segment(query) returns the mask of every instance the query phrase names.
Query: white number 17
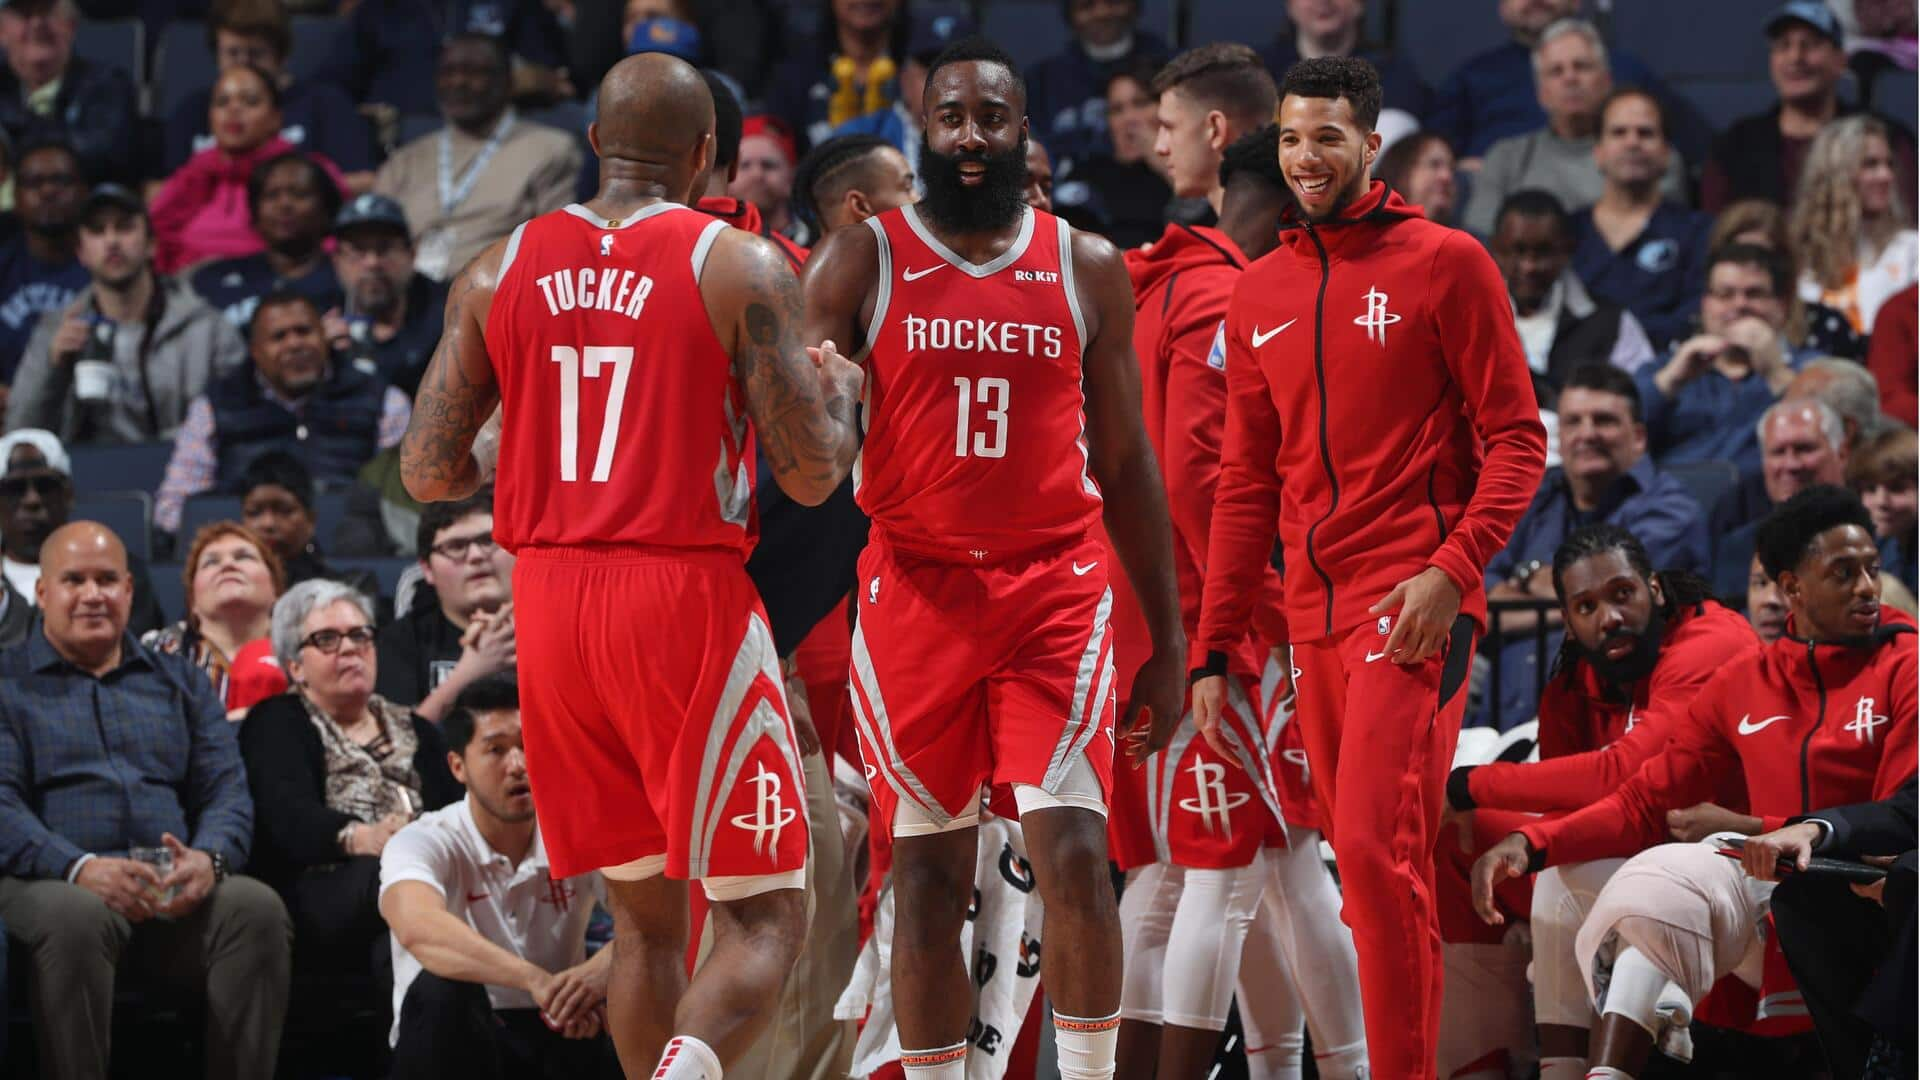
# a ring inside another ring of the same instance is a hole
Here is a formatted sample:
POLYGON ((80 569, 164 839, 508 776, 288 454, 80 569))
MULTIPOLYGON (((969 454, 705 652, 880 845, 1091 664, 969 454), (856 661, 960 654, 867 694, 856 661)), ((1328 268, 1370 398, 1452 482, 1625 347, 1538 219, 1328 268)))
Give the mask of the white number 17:
POLYGON ((578 350, 568 346, 554 346, 550 360, 560 365, 560 418, 561 424, 560 469, 562 482, 577 481, 580 377, 598 378, 605 366, 612 365, 613 382, 607 399, 591 481, 601 484, 608 481, 619 428, 619 422, 634 352, 633 347, 591 346, 578 350))

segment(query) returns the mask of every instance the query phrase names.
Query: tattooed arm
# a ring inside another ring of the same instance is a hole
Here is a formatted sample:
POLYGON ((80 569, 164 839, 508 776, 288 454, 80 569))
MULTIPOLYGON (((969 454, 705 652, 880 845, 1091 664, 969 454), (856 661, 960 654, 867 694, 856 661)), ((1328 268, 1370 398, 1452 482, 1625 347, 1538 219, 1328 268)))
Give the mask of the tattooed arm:
POLYGON ((475 441, 499 403, 497 382, 483 336, 505 245, 504 240, 490 246, 460 273, 449 290, 443 333, 416 394, 409 426, 400 446, 400 470, 406 491, 421 502, 448 501, 471 496, 491 474, 491 460, 484 464, 475 458, 475 441))
POLYGON ((745 395, 754 430, 776 480, 785 493, 803 505, 818 505, 831 495, 850 469, 857 447, 855 412, 864 373, 829 347, 810 349, 802 346, 800 287, 784 256, 772 243, 738 229, 723 230, 713 246, 699 284, 715 331, 733 358, 734 374, 745 395))

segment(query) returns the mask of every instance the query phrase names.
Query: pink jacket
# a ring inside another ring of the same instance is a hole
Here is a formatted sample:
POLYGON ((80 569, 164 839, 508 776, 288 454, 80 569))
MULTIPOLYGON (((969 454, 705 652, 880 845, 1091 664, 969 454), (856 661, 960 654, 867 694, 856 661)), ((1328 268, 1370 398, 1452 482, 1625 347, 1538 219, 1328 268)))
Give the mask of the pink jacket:
MULTIPOLYGON (((247 182, 254 169, 262 162, 297 147, 277 135, 251 152, 235 157, 216 147, 198 152, 167 180, 152 201, 150 211, 156 238, 155 263, 161 272, 171 274, 208 259, 244 256, 260 252, 265 244, 253 229, 247 202, 247 182)), ((345 197, 348 193, 340 170, 325 156, 309 152, 309 156, 327 172, 345 197)))

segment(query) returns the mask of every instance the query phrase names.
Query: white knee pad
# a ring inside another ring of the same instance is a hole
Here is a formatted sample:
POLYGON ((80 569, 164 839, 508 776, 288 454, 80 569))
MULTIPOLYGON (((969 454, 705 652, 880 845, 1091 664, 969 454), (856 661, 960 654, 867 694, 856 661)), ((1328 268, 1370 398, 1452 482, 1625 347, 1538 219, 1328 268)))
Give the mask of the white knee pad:
POLYGON ((1684 1062, 1691 1061, 1692 1045, 1686 1029, 1691 1019, 1692 1003, 1687 994, 1638 949, 1625 946, 1616 953, 1606 980, 1601 1007, 1602 1015, 1621 1015, 1647 1031, 1656 1041, 1662 1052, 1684 1062))
POLYGON ((1187 869, 1164 959, 1163 1023, 1204 1030, 1223 1030, 1237 981, 1243 944, 1267 886, 1266 868, 1258 861, 1235 869, 1187 869))
POLYGON ((1590 1029, 1593 1019, 1591 996, 1576 955, 1576 938, 1601 888, 1624 860, 1601 860, 1546 869, 1535 876, 1531 913, 1533 999, 1536 1023, 1590 1029))
POLYGON ((1121 1010, 1122 1019, 1159 1025, 1162 1021, 1164 959, 1184 878, 1184 868, 1156 862, 1130 871, 1119 904, 1124 959, 1121 1010))

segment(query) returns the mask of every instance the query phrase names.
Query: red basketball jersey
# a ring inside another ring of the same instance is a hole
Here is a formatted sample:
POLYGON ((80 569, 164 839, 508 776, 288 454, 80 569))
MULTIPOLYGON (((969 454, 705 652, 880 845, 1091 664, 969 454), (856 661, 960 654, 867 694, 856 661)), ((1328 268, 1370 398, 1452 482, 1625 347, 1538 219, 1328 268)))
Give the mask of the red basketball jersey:
POLYGON ((516 228, 508 244, 485 333, 503 403, 503 429, 496 484, 495 536, 510 551, 532 546, 629 546, 750 550, 754 525, 748 415, 727 354, 713 328, 697 283, 708 252, 725 223, 677 204, 656 203, 623 220, 606 220, 577 204, 540 216, 516 228))
POLYGON ((910 205, 866 220, 878 239, 880 284, 866 338, 865 441, 854 471, 857 500, 892 546, 927 557, 958 562, 999 562, 1027 551, 1056 547, 1085 534, 1100 513, 1101 493, 1088 472, 1081 357, 1087 334, 1074 288, 1069 225, 1048 213, 1028 210, 1013 247, 987 264, 970 264, 937 240, 910 205))

